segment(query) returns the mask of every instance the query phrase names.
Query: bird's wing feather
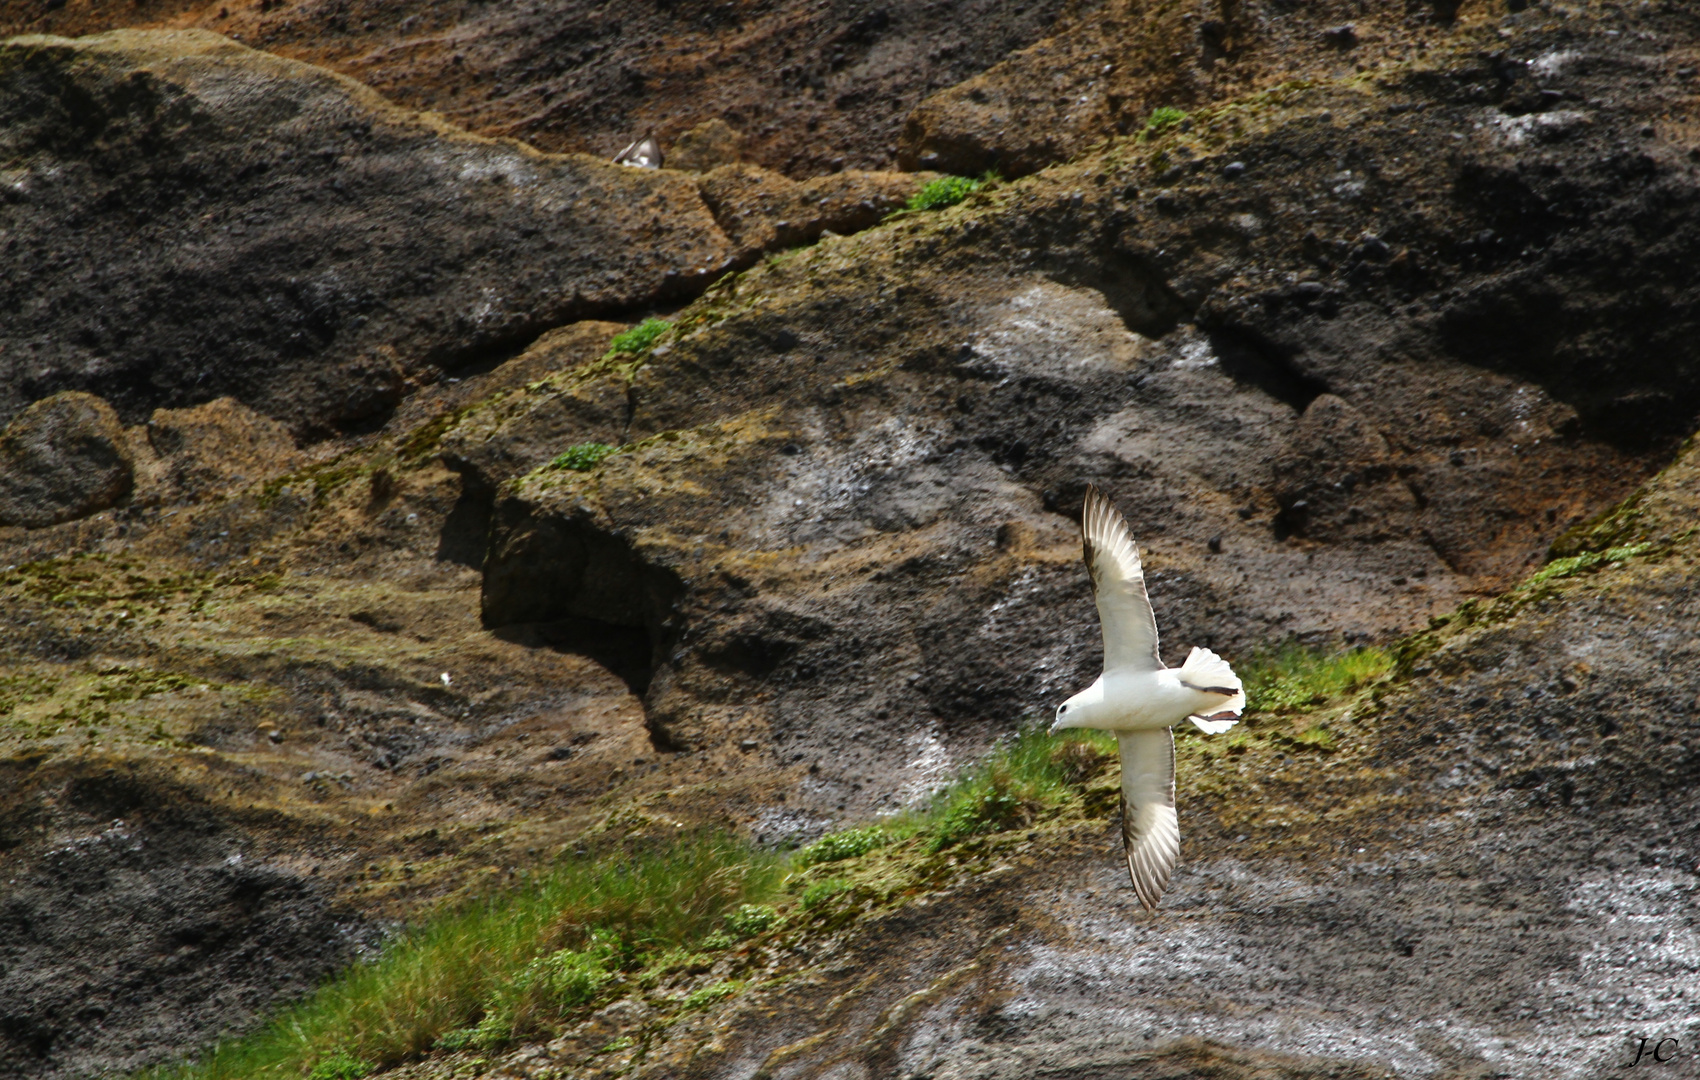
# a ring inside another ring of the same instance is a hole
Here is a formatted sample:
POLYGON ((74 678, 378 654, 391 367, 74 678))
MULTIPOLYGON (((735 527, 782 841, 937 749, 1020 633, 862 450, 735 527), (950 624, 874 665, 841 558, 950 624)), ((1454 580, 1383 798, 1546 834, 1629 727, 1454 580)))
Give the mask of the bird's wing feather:
POLYGON ((1162 667, 1158 654, 1158 632, 1146 587, 1140 556, 1123 518, 1096 486, 1088 486, 1083 510, 1082 531, 1084 558, 1092 579, 1104 640, 1104 670, 1154 671, 1162 667))
POLYGON ((1145 909, 1155 912, 1178 859, 1180 841, 1174 794, 1174 746, 1171 730, 1165 729, 1117 733, 1122 767, 1122 832, 1129 872, 1136 894, 1145 909))

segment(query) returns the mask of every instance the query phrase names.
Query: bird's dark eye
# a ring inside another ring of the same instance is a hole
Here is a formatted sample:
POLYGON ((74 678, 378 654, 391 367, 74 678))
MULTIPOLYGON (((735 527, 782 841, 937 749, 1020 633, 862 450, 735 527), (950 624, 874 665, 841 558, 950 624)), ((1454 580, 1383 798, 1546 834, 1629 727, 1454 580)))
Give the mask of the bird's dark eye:
POLYGON ((1060 707, 1059 712, 1068 712, 1069 706, 1065 704, 1060 707))

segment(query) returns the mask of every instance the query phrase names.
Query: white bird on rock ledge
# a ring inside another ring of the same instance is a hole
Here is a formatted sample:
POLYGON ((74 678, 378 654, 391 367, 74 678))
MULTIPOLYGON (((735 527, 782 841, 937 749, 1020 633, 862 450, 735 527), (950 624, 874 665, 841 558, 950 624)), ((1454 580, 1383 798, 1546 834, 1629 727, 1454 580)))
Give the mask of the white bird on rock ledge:
POLYGON ((1175 762, 1172 726, 1188 719, 1207 734, 1225 733, 1237 721, 1247 702, 1241 682, 1227 662, 1208 649, 1194 648, 1181 669, 1168 669, 1159 658, 1158 633, 1138 552, 1124 518, 1095 486, 1088 486, 1082 519, 1083 557, 1092 578, 1104 641, 1104 670, 1099 679, 1060 706, 1051 729, 1092 728, 1114 731, 1118 739, 1122 769, 1122 832, 1129 872, 1138 898, 1148 910, 1155 911, 1177 861, 1180 841, 1175 804, 1175 762))

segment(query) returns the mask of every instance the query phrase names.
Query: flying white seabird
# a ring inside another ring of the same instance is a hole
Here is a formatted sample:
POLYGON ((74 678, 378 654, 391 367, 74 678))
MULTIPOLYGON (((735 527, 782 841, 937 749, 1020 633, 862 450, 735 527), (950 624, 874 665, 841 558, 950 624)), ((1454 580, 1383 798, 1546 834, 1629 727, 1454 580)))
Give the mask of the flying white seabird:
POLYGON ((1060 706, 1051 729, 1094 728, 1113 731, 1118 739, 1122 769, 1122 832, 1130 877, 1138 898, 1148 910, 1155 911, 1177 861, 1180 840, 1175 805, 1175 764, 1172 726, 1188 719, 1209 735, 1231 729, 1247 703, 1241 682, 1227 662, 1209 650, 1195 647, 1180 669, 1168 669, 1159 658, 1158 634, 1138 552, 1124 518, 1095 486, 1087 487, 1082 522, 1084 560, 1092 578, 1104 641, 1104 670, 1099 679, 1060 706))

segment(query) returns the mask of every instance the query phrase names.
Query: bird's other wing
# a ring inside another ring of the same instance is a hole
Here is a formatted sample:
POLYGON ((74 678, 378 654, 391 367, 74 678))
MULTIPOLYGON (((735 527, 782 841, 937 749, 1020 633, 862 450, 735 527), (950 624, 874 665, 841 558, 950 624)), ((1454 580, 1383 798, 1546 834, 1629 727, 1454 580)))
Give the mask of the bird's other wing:
POLYGON ((1127 862, 1135 893, 1146 910, 1155 912, 1177 862, 1180 838, 1174 796, 1174 746, 1170 729, 1117 733, 1122 767, 1122 832, 1127 862))
POLYGON ((1092 578, 1104 641, 1104 670, 1154 671, 1162 667, 1158 654, 1158 633, 1146 586, 1140 558, 1124 518, 1095 486, 1087 487, 1082 520, 1083 557, 1092 578))

